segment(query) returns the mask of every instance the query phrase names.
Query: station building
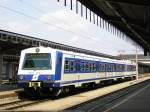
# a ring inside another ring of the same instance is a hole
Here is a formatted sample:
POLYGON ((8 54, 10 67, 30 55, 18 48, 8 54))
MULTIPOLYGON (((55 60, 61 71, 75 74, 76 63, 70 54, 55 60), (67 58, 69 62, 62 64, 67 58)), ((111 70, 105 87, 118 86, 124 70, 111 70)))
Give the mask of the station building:
MULTIPOLYGON (((139 68, 138 69, 140 74, 145 73, 150 73, 150 56, 148 55, 149 56, 145 56, 141 54, 139 54, 138 57, 138 62, 139 68)), ((126 60, 130 60, 136 62, 136 55, 134 54, 130 54, 126 55, 121 55, 121 57, 119 56, 121 58, 126 60)))

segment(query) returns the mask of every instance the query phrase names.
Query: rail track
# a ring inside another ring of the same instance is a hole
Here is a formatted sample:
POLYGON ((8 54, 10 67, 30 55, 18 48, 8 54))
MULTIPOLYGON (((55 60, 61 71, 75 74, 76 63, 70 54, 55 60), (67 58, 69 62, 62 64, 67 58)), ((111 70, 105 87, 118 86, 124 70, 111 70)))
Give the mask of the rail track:
POLYGON ((36 98, 38 99, 32 98, 31 98, 24 93, 26 92, 21 91, 23 92, 21 92, 17 95, 18 94, 14 95, 11 96, 11 94, 9 97, 5 97, 0 99, 0 112, 2 111, 6 111, 11 110, 11 111, 24 107, 36 104, 37 103, 39 103, 50 100, 50 98, 46 98, 48 99, 44 98, 43 99, 41 98, 36 98))
MULTIPOLYGON (((73 110, 86 111, 90 112, 94 111, 98 108, 102 108, 97 110, 101 111, 102 109, 102 111, 105 110, 108 105, 112 105, 115 101, 116 102, 121 99, 127 96, 127 95, 132 93, 141 87, 142 87, 150 82, 150 81, 146 81, 139 84, 134 85, 128 88, 123 89, 113 93, 108 94, 110 95, 103 96, 99 98, 94 99, 84 103, 78 105, 67 109, 65 110, 73 110), (97 105, 98 104, 100 105, 97 105)), ((8 98, 2 99, 0 99, 0 112, 3 111, 8 111, 6 110, 14 111, 18 109, 20 109, 24 107, 31 106, 39 103, 43 103, 47 101, 55 101, 55 99, 51 98, 52 97, 41 99, 42 98, 34 100, 32 99, 26 98, 14 97, 11 100, 9 97, 7 101, 6 99, 8 98)), ((59 99, 72 95, 77 94, 79 93, 89 91, 87 90, 82 90, 81 88, 81 92, 78 88, 77 92, 69 93, 68 95, 66 94, 59 97, 59 99)), ((119 82, 115 82, 117 83, 112 83, 114 84, 121 83, 119 82)), ((102 86, 100 87, 107 86, 107 84, 102 86)), ((97 89, 97 88, 98 87, 94 88, 97 89)), ((23 94, 22 92, 21 94, 23 94)), ((22 96, 24 97, 24 95, 22 96)), ((109 83, 108 84, 109 86, 109 83)))
POLYGON ((150 80, 143 82, 142 83, 131 86, 131 87, 120 90, 113 93, 111 93, 107 95, 100 97, 84 103, 80 104, 70 108, 64 110, 74 111, 93 112, 102 112, 106 110, 108 110, 106 109, 114 105, 124 99, 128 97, 132 94, 139 90, 140 89, 150 84, 150 80))
MULTIPOLYGON (((41 103, 43 102, 53 100, 58 98, 54 98, 54 99, 50 97, 39 100, 40 99, 31 99, 26 96, 25 97, 25 93, 23 93, 23 90, 22 92, 18 94, 18 96, 14 95, 16 96, 11 96, 6 98, 5 96, 3 100, 1 97, 0 102, 0 111, 12 110, 11 111, 18 109, 22 109, 21 108, 33 105, 37 103, 41 103)), ((85 89, 77 89, 77 91, 75 91, 69 94, 63 94, 60 96, 59 97, 59 98, 63 98, 69 96, 70 96, 70 94, 72 95, 87 91, 89 90, 85 89)), ((94 89, 96 89, 95 87, 94 89)))
POLYGON ((19 100, 17 101, 13 101, 8 103, 2 104, 0 106, 0 110, 11 110, 19 108, 30 105, 40 102, 38 101, 33 101, 23 100, 19 100))

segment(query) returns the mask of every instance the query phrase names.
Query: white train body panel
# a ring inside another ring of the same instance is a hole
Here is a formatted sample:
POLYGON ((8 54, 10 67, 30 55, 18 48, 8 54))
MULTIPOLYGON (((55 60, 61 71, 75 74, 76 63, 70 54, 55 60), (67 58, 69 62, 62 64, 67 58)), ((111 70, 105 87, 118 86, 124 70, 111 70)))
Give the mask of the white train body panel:
POLYGON ((52 88, 66 86, 73 85, 76 87, 80 86, 84 83, 86 83, 93 82, 98 83, 103 80, 116 79, 118 78, 131 77, 135 75, 135 65, 133 62, 129 61, 125 61, 121 60, 111 59, 100 57, 92 56, 80 53, 76 53, 68 51, 64 51, 50 48, 38 47, 33 47, 35 48, 30 48, 22 51, 21 54, 19 68, 18 72, 19 82, 23 86, 27 85, 30 82, 35 81, 39 81, 43 83, 46 87, 50 87, 52 88), (35 63, 42 60, 43 64, 48 63, 44 60, 50 60, 50 64, 51 68, 47 66, 47 69, 42 69, 43 65, 37 64, 37 69, 32 69, 32 67, 29 62, 35 62, 35 63), (116 66, 123 67, 121 71, 117 70, 116 66), (127 66, 131 66, 129 67, 133 69, 131 70, 127 70, 127 66), (100 71, 100 70, 103 66, 104 64, 104 71, 100 71), (26 66, 31 68, 26 68, 25 70, 23 67, 26 66), (28 63, 24 62, 24 61, 28 60, 28 63), (39 70, 38 67, 42 67, 39 70), (30 55, 28 57, 28 54, 32 54, 30 55), (37 56, 38 58, 35 57, 37 56))

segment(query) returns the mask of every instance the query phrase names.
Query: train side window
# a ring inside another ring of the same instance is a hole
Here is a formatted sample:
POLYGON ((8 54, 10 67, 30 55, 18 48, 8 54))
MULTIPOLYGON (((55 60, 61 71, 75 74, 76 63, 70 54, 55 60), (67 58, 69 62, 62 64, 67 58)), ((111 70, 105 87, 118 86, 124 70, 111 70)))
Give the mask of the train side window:
POLYGON ((105 72, 108 72, 108 64, 106 62, 105 67, 105 72))
POLYGON ((111 72, 112 68, 111 64, 109 62, 108 64, 108 72, 111 72))
POLYGON ((94 61, 92 64, 92 72, 95 72, 96 70, 96 63, 94 61))
POLYGON ((127 71, 129 71, 129 66, 127 64, 127 71))
POLYGON ((87 62, 85 63, 86 71, 87 72, 91 71, 90 70, 89 63, 87 62))
POLYGON ((107 62, 106 66, 106 70, 108 73, 109 69, 109 64, 107 62))
POLYGON ((72 60, 71 62, 70 60, 70 71, 73 71, 74 70, 73 65, 74 65, 72 60))
POLYGON ((136 66, 133 66, 133 71, 136 71, 136 66))
POLYGON ((112 72, 113 67, 111 63, 110 66, 110 71, 112 72))
POLYGON ((99 63, 99 72, 102 72, 102 63, 99 63))
POLYGON ((89 70, 91 73, 92 69, 92 64, 93 63, 89 62, 89 70))
POLYGON ((122 65, 122 71, 124 71, 124 65, 122 65))
POLYGON ((132 64, 132 71, 135 71, 135 68, 132 64))
POLYGON ((102 63, 100 65, 100 71, 103 72, 105 71, 105 65, 106 64, 102 63))
POLYGON ((122 69, 122 65, 119 65, 119 70, 121 73, 122 69))
POLYGON ((76 65, 74 60, 70 60, 70 72, 75 72, 76 70, 76 65))
POLYGON ((112 70, 112 66, 109 62, 108 67, 108 71, 111 72, 112 70))
POLYGON ((127 71, 130 71, 130 65, 127 66, 127 71))
POLYGON ((80 68, 81 72, 85 72, 85 62, 83 60, 80 65, 80 68))
POLYGON ((121 72, 121 65, 118 65, 118 69, 119 67, 118 71, 121 72))
POLYGON ((65 72, 69 72, 69 60, 65 60, 65 67, 64 68, 65 72))
POLYGON ((119 72, 119 66, 120 65, 116 64, 116 71, 119 72))
POLYGON ((116 71, 114 70, 115 68, 114 69, 114 64, 112 64, 112 72, 116 71))
POLYGON ((125 66, 123 64, 122 66, 122 70, 124 73, 125 69, 125 66))
POLYGON ((118 65, 114 64, 114 72, 117 72, 117 66, 118 65))

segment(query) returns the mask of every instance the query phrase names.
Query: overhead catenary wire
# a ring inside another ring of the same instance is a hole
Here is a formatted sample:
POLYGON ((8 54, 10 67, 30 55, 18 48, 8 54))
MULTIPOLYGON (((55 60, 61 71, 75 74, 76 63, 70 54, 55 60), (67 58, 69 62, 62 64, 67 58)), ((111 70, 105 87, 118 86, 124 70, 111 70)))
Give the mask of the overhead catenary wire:
MULTIPOLYGON (((25 12, 18 11, 9 7, 1 5, 0 6, 0 7, 8 10, 12 12, 16 13, 20 15, 22 15, 33 20, 35 20, 39 22, 43 23, 47 25, 52 26, 58 29, 68 32, 72 34, 77 35, 84 38, 92 40, 94 39, 92 39, 93 35, 92 37, 88 35, 83 34, 79 34, 79 32, 77 33, 73 31, 66 29, 62 27, 49 22, 45 22, 40 20, 37 18, 33 16, 31 16, 27 14, 23 13, 25 12)), ((44 12, 40 9, 35 7, 31 4, 30 6, 34 7, 34 9, 36 9, 42 13, 44 12)), ((100 40, 101 43, 99 44, 103 44, 103 46, 106 46, 106 43, 102 43, 102 40, 101 42, 100 40)), ((107 48, 108 46, 112 47, 112 44, 107 44, 107 48)), ((103 47, 100 48, 102 49, 103 47)), ((106 47, 105 48, 106 50, 106 47)))
MULTIPOLYGON (((91 40, 93 38, 89 37, 89 36, 83 35, 70 30, 64 29, 63 27, 58 26, 52 23, 49 22, 44 22, 33 16, 31 16, 20 11, 18 11, 11 8, 10 7, 4 6, 3 5, 0 5, 1 8, 3 8, 15 13, 17 13, 18 14, 26 17, 30 19, 35 20, 39 22, 46 24, 46 25, 49 25, 55 27, 56 28, 68 32, 75 35, 77 35, 81 37, 82 37, 87 39, 87 38, 91 40)), ((113 47, 109 44, 107 46, 113 47)), ((106 43, 103 43, 104 46, 106 45, 106 43)), ((101 41, 100 41, 101 42, 101 41)), ((101 43, 102 44, 102 43, 101 43)))
POLYGON ((73 31, 66 29, 65 29, 62 27, 52 23, 48 22, 41 21, 41 20, 33 16, 28 15, 20 11, 18 11, 8 7, 0 5, 0 7, 8 10, 12 12, 16 13, 20 15, 22 15, 33 20, 35 20, 42 23, 49 25, 50 25, 56 28, 70 33, 73 34, 83 37, 85 37, 91 39, 91 37, 77 33, 73 31))
MULTIPOLYGON (((45 11, 39 8, 38 8, 30 3, 26 1, 21 1, 19 0, 19 1, 28 6, 36 10, 42 14, 47 12, 45 12, 45 11)), ((55 17, 51 15, 48 15, 55 20, 61 21, 61 24, 63 21, 64 24, 70 27, 72 27, 72 24, 67 25, 69 24, 67 23, 62 20, 55 17)), ((88 36, 92 36, 88 39, 92 39, 90 38, 93 37, 98 37, 96 35, 90 34, 88 33, 90 32, 85 32, 85 33, 82 31, 84 34, 83 35, 87 34, 86 35, 88 34, 88 36)), ((82 35, 82 34, 78 32, 78 33, 82 35)), ((87 37, 86 38, 87 40, 87 37)))

